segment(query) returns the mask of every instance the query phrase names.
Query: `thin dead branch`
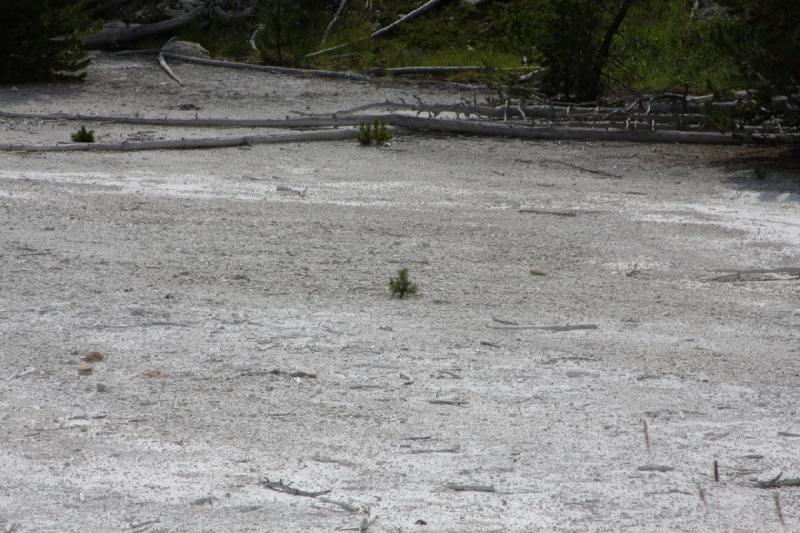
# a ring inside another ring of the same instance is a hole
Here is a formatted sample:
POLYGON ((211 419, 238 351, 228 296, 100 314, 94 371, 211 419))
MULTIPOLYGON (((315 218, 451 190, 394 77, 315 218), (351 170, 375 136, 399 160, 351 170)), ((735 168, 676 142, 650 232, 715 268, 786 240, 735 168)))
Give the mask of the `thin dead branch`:
POLYGON ((518 213, 523 213, 545 215, 549 215, 561 217, 575 217, 578 215, 578 211, 574 210, 548 210, 533 208, 520 208, 518 213))
POLYGON ((493 321, 498 323, 500 324, 516 326, 520 324, 519 323, 515 321, 500 318, 492 314, 491 317, 493 321))
POLYGON ((262 24, 258 24, 251 35, 249 41, 252 50, 258 51, 257 40, 260 34, 264 31, 266 25, 262 24))
POLYGON ((158 62, 160 66, 167 74, 171 78, 175 81, 181 86, 185 84, 176 76, 167 63, 165 58, 163 54, 158 54, 158 62))
POLYGON ((327 26, 324 32, 320 43, 320 47, 324 46, 331 32, 336 24, 342 17, 347 9, 348 5, 348 0, 341 0, 337 9, 332 19, 327 26))
POLYGON ((448 453, 460 453, 460 447, 461 446, 457 445, 452 447, 447 448, 431 449, 424 449, 412 450, 408 453, 413 454, 425 454, 448 453))
POLYGON ((321 491, 307 491, 291 487, 291 483, 285 483, 281 480, 275 481, 271 481, 267 478, 259 484, 270 490, 281 492, 297 496, 316 498, 330 493, 332 489, 321 491))
POLYGON ((579 330, 594 330, 599 328, 599 326, 595 324, 579 324, 558 326, 560 325, 548 326, 524 325, 502 325, 486 324, 486 327, 491 329, 506 330, 537 330, 555 332, 563 332, 579 330))
POLYGON ((650 464, 638 467, 637 466, 637 471, 648 472, 659 472, 663 473, 673 471, 674 467, 669 466, 665 465, 660 465, 650 464))
POLYGON ((439 399, 435 399, 433 400, 429 400, 428 403, 436 405, 446 405, 457 406, 468 405, 469 402, 466 400, 459 400, 455 399, 451 400, 439 399))
POLYGON ((458 492, 487 492, 492 493, 496 492, 494 486, 490 485, 462 484, 458 483, 445 483, 445 487, 450 490, 458 492))
POLYGON ((345 71, 336 71, 272 66, 258 65, 247 63, 218 60, 189 56, 167 52, 163 52, 165 57, 182 61, 209 66, 245 70, 268 72, 280 74, 288 74, 306 76, 313 76, 327 78, 334 78, 358 81, 369 80, 368 76, 345 71))
POLYGON ((439 4, 442 0, 429 0, 407 14, 403 15, 388 25, 373 32, 371 35, 332 47, 320 50, 305 55, 305 57, 309 58, 339 50, 369 39, 374 39, 392 31, 398 26, 415 18, 439 4))

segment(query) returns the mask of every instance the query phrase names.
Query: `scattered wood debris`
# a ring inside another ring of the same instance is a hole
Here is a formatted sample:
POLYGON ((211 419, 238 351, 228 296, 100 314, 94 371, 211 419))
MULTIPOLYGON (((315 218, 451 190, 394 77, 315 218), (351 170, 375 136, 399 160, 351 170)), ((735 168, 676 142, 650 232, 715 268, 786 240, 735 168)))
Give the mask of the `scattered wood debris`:
POLYGON ((148 371, 143 373, 144 376, 149 378, 160 379, 164 379, 169 377, 169 375, 165 373, 158 371, 148 371))
POLYGON ((82 376, 92 375, 94 368, 92 364, 87 362, 83 362, 85 363, 82 363, 78 370, 78 374, 82 376))

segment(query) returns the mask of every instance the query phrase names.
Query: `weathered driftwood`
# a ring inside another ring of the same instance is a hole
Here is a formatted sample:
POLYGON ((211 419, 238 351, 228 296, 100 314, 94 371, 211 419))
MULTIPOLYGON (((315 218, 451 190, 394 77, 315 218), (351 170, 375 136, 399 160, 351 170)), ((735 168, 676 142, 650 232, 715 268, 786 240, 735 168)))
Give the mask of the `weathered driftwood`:
POLYGON ((276 73, 329 78, 335 78, 362 81, 370 78, 364 75, 345 71, 337 71, 270 66, 238 62, 226 61, 193 57, 174 53, 164 52, 163 55, 168 58, 209 66, 276 73))
POLYGON ((341 140, 355 138, 357 133, 355 129, 339 130, 311 131, 302 133, 273 135, 257 135, 234 137, 223 137, 154 141, 110 143, 33 144, 0 144, 0 151, 44 152, 89 151, 128 151, 219 148, 281 143, 341 140))
POLYGON ((171 33, 187 25, 203 14, 209 11, 204 4, 186 13, 170 19, 150 24, 120 28, 106 29, 85 38, 80 42, 83 49, 99 49, 109 47, 115 47, 122 43, 133 41, 138 39, 171 33))
POLYGON ((320 50, 310 53, 304 56, 308 58, 339 50, 360 42, 370 39, 374 39, 392 31, 398 26, 415 18, 431 9, 440 3, 442 0, 429 0, 408 13, 403 15, 391 23, 375 31, 369 36, 332 47, 320 50))
POLYGON ((163 54, 158 54, 158 62, 160 66, 167 74, 171 78, 175 81, 181 86, 185 84, 177 77, 166 62, 163 54))

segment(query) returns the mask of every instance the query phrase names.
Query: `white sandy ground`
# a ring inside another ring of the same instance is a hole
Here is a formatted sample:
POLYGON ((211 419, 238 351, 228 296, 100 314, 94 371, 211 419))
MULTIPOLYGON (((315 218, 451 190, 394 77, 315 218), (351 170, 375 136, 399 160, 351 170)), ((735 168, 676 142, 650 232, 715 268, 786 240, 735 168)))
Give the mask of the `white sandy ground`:
MULTIPOLYGON (((800 178, 790 170, 771 168, 765 181, 728 161, 743 149, 589 143, 543 143, 464 137, 401 135, 391 147, 370 150, 345 141, 189 152, 0 154, 0 531, 357 531, 364 516, 315 499, 268 491, 258 481, 282 479, 303 490, 331 490, 330 498, 370 508, 370 532, 609 531, 781 531, 774 495, 778 493, 786 531, 800 531, 800 488, 760 489, 754 480, 782 471, 785 477, 800 477, 800 436, 800 418, 800 284, 798 280, 724 283, 706 281, 725 270, 800 266, 800 178), (491 329, 492 315, 528 325, 597 324, 599 329, 556 333, 491 329), (420 285, 417 299, 390 300, 386 281, 403 265, 420 285), (78 376, 80 357, 95 349, 107 355, 90 376, 78 376), (492 485, 496 493, 455 492, 444 487, 450 482, 492 485), (575 218, 518 212, 524 208, 579 210, 575 218), (610 180, 563 165, 559 161, 620 175, 610 180), (277 184, 309 189, 304 197, 276 191, 277 184), (317 377, 292 378, 273 370, 313 372, 317 377), (461 399, 463 406, 430 404, 435 399, 461 399), (639 470, 648 465, 671 467, 665 472, 639 470), (713 481, 713 461, 718 460, 721 480, 713 481)), ((0 110, 188 116, 282 117, 296 110, 328 112, 388 98, 448 103, 470 95, 414 86, 353 84, 173 65, 188 87, 178 88, 148 60, 102 57, 83 84, 0 87, 0 110), (174 108, 190 102, 202 109, 185 113, 174 108)), ((0 141, 55 142, 66 140, 76 123, 2 120, 0 141)), ((102 139, 165 138, 241 133, 89 124, 102 139)))

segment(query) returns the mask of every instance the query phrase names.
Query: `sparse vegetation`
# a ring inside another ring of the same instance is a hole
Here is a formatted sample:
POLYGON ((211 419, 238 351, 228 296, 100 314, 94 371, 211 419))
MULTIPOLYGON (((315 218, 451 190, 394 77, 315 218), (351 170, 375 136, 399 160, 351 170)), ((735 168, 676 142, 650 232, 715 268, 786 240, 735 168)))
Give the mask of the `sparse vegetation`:
POLYGON ((390 278, 389 287, 393 297, 394 296, 401 299, 407 296, 411 296, 417 294, 417 285, 410 281, 408 270, 407 268, 401 268, 398 272, 397 278, 390 278))
POLYGON ((387 144, 392 138, 392 134, 384 122, 376 120, 370 123, 361 124, 357 136, 359 143, 366 146, 387 144))
POLYGON ((79 130, 71 135, 72 141, 78 143, 94 143, 95 141, 94 130, 87 130, 85 126, 81 126, 79 130))

